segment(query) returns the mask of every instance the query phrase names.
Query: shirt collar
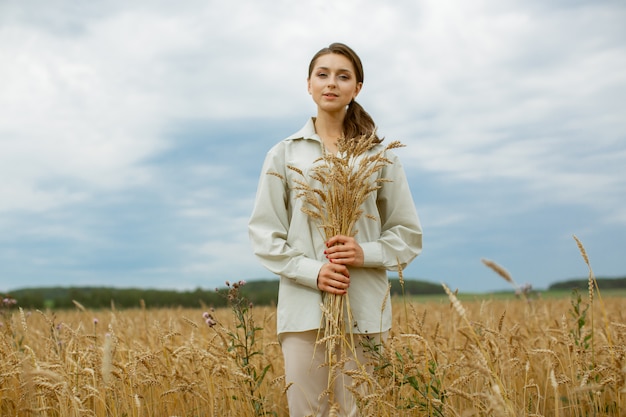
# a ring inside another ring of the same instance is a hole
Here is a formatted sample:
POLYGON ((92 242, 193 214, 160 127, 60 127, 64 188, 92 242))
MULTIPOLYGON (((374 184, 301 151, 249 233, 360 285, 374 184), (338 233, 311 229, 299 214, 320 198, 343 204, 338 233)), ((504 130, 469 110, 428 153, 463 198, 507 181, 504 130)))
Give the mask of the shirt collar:
POLYGON ((286 138, 286 140, 305 139, 313 139, 321 142, 321 138, 318 135, 315 130, 314 119, 312 116, 301 129, 295 133, 290 136, 286 138))

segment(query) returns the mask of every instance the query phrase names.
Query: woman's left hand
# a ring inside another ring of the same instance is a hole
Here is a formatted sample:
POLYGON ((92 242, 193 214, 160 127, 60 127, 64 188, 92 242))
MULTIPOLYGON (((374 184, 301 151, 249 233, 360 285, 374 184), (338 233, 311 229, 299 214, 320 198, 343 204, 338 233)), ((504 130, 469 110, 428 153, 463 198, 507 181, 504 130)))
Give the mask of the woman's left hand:
POLYGON ((361 247, 353 237, 338 235, 329 239, 326 243, 327 249, 323 252, 331 263, 360 267, 364 265, 364 255, 361 247))

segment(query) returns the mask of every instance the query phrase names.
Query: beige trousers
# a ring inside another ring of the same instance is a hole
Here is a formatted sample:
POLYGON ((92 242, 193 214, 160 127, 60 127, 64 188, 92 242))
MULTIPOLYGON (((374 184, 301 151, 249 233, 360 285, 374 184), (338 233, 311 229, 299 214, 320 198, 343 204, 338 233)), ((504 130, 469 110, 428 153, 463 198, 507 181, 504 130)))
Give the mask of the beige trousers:
MULTIPOLYGON (((318 330, 314 331, 282 333, 280 338, 285 364, 286 383, 289 387, 287 391, 287 397, 290 417, 304 417, 308 416, 321 417, 329 417, 330 407, 328 396, 324 392, 328 387, 329 370, 325 363, 325 349, 323 344, 316 345, 318 330)), ((338 416, 345 417, 355 417, 359 415, 355 398, 347 388, 352 385, 352 378, 342 373, 337 376, 334 390, 335 398, 339 406, 338 416)), ((355 337, 356 351, 358 363, 364 366, 370 361, 362 345, 360 337, 355 337)), ((344 370, 356 369, 357 365, 353 357, 344 365, 344 370)), ((374 338, 374 344, 380 345, 381 334, 369 334, 369 338, 374 338)), ((381 336, 386 339, 387 331, 381 336)), ((371 367, 365 367, 371 373, 371 367)))

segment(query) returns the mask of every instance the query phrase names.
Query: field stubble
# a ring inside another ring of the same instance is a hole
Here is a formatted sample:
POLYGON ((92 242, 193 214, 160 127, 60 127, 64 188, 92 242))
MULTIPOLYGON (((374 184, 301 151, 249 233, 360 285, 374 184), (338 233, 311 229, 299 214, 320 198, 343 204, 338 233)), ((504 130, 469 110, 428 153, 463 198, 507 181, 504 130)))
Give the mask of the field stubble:
MULTIPOLYGON (((180 309, 90 311, 77 304, 76 311, 41 311, 5 310, 0 318, 0 416, 228 416, 287 415, 282 358, 275 334, 275 307, 251 307, 233 291, 231 308, 212 311, 180 309)), ((626 408, 625 369, 626 324, 623 298, 611 297, 600 303, 574 292, 569 298, 538 300, 492 300, 459 302, 452 293, 450 302, 409 302, 402 298, 393 298, 394 327, 385 346, 370 346, 374 375, 352 375, 362 389, 356 391, 363 416, 577 416, 598 415, 617 416, 626 408)))

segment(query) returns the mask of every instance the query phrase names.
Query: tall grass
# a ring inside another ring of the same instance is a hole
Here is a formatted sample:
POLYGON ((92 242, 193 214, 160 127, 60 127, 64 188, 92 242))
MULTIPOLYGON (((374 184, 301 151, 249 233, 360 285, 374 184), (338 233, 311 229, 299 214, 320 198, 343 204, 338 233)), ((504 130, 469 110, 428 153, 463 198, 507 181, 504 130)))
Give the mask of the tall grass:
MULTIPOLYGON (((229 309, 171 309, 89 310, 77 303, 75 311, 27 311, 12 303, 0 307, 0 416, 57 417, 64 416, 121 417, 288 416, 282 355, 276 341, 275 308, 250 306, 232 286, 224 295, 231 298, 229 309)), ((363 416, 600 416, 619 417, 626 408, 626 312, 623 297, 601 297, 589 266, 592 292, 556 299, 459 301, 456 293, 449 290, 449 301, 409 302, 394 297, 394 328, 385 344, 366 346, 374 372, 350 371, 355 385, 352 389, 363 416), (365 384, 371 389, 358 389, 365 384)))
MULTIPOLYGON (((255 307, 249 310, 257 327, 255 342, 244 363, 245 352, 232 337, 234 331, 246 337, 230 309, 220 309, 210 313, 216 323, 212 327, 205 323, 202 310, 164 309, 55 312, 20 311, 14 308, 4 317, 0 329, 0 416, 249 416, 266 415, 287 416, 282 356, 275 340, 275 308, 255 307)), ((370 394, 357 397, 363 415, 386 416, 506 416, 620 416, 626 405, 624 398, 624 363, 626 340, 626 315, 623 298, 607 298, 603 301, 609 323, 591 330, 590 311, 600 309, 586 298, 535 300, 533 310, 519 300, 463 302, 464 317, 450 304, 435 302, 408 304, 409 318, 404 315, 401 299, 394 299, 394 329, 383 347, 371 346, 374 377, 353 378, 357 384, 371 384, 370 394)))

